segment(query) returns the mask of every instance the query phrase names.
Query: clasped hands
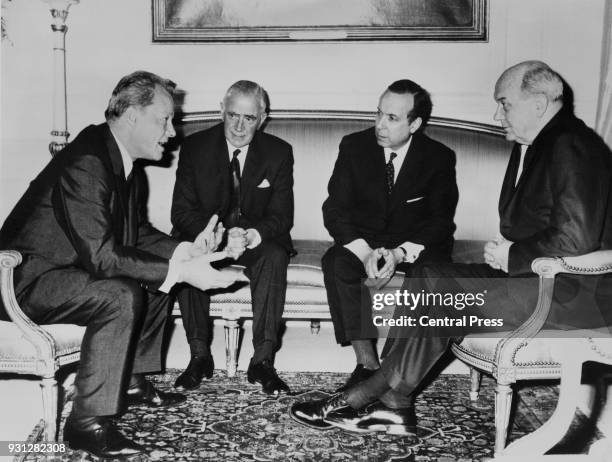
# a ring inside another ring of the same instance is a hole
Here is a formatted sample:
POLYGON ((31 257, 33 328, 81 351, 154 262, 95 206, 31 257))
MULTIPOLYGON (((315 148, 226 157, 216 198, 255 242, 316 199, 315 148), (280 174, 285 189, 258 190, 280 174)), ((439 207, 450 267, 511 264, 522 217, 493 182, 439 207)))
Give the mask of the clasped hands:
MULTIPOLYGON (((222 222, 218 222, 218 214, 212 216, 204 230, 195 238, 191 251, 193 256, 212 253, 217 250, 223 239, 225 229, 222 222)), ((227 231, 227 243, 223 250, 219 253, 224 254, 228 258, 232 258, 236 260, 241 256, 249 245, 253 242, 255 238, 253 229, 245 230, 239 227, 233 227, 227 231)))
POLYGON ((508 272, 508 262, 510 246, 514 243, 506 239, 503 236, 499 235, 492 241, 487 242, 484 248, 484 258, 486 263, 492 268, 506 272, 508 272))
POLYGON ((411 249, 410 255, 405 255, 404 251, 399 247, 392 249, 382 247, 374 249, 368 254, 363 262, 366 273, 369 279, 374 280, 369 283, 378 289, 383 287, 393 275, 398 264, 404 262, 413 263, 418 257, 420 253, 420 249, 411 249), (379 263, 382 259, 383 264, 379 269, 379 263))

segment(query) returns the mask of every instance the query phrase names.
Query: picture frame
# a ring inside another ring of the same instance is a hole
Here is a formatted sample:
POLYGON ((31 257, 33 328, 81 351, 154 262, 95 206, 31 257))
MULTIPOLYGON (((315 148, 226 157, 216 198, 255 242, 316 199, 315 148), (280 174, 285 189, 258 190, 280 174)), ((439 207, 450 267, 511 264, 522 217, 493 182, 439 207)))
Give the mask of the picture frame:
POLYGON ((488 41, 488 0, 292 0, 288 2, 284 0, 152 0, 153 42, 200 42, 204 43, 261 42, 318 42, 405 41, 488 41))

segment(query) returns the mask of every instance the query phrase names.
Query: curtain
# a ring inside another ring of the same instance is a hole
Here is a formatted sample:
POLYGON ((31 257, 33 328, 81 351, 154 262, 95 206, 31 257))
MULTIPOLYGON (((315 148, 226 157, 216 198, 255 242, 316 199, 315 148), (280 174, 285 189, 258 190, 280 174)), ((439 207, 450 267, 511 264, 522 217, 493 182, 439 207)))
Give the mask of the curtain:
POLYGON ((596 130, 611 148, 612 146, 612 1, 607 0, 605 3, 603 40, 602 47, 601 74, 600 86, 596 122, 596 130))

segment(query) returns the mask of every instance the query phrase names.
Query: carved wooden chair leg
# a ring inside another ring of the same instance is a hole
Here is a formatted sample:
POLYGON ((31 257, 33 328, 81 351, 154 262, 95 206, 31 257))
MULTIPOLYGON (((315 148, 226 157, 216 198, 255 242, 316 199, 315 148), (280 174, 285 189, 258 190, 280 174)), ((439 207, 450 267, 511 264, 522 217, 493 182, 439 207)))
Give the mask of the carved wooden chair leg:
POLYGON ((505 447, 508 430, 511 406, 513 395, 511 384, 506 384, 498 383, 495 392, 495 425, 496 429, 495 444, 495 456, 501 453, 505 447))
POLYGON ((555 411, 548 421, 543 424, 540 428, 510 444, 503 452, 503 455, 542 455, 560 441, 566 433, 569 428, 575 414, 577 398, 581 390, 581 377, 582 361, 576 360, 562 363, 561 383, 558 402, 555 411))
POLYGON ((470 370, 470 377, 471 381, 470 392, 469 396, 471 401, 477 401, 478 399, 480 387, 481 373, 477 369, 472 367, 470 370))
POLYGON ((320 320, 318 319, 311 319, 311 334, 316 335, 314 334, 319 334, 320 330, 320 320))
POLYGON ((227 377, 233 377, 236 375, 237 367, 238 345, 239 335, 239 324, 237 319, 225 319, 225 339, 227 377))
POLYGON ((57 426, 58 410, 57 395, 58 397, 57 383, 54 376, 42 378, 40 385, 42 393, 43 415, 45 423, 45 434, 46 440, 51 442, 56 440, 57 434, 57 426))

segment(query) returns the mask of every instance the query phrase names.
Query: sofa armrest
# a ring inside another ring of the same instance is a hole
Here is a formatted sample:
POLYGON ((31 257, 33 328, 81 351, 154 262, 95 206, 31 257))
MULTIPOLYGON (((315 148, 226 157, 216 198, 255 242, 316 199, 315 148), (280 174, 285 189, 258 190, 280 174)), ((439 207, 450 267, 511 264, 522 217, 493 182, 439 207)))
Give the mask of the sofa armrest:
MULTIPOLYGON (((14 268, 20 264, 22 260, 22 256, 19 252, 11 250, 0 250, 0 291, 2 299, 6 312, 11 320, 23 334, 24 338, 28 341, 35 347, 38 357, 47 359, 51 361, 55 358, 55 343, 52 336, 35 323, 23 312, 16 299, 13 282, 13 274, 14 268)), ((47 364, 47 367, 53 368, 53 364, 47 364)))

